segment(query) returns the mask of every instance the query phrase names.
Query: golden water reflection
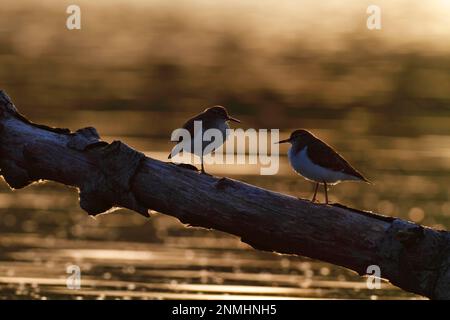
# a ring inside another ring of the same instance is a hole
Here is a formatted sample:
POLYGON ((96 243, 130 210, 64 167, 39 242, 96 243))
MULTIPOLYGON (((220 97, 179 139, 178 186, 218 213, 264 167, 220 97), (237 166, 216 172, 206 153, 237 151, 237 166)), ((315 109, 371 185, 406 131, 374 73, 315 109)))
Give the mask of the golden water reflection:
MULTIPOLYGON (((0 15, 0 83, 23 113, 35 122, 74 129, 94 125, 105 141, 121 140, 152 157, 165 161, 172 145, 169 141, 170 133, 192 115, 211 105, 225 105, 242 123, 241 128, 276 128, 284 138, 295 128, 307 128, 332 145, 372 181, 373 185, 343 184, 330 189, 330 200, 351 206, 397 216, 440 229, 450 229, 450 90, 450 13, 448 0, 378 1, 383 13, 383 29, 375 32, 368 31, 365 24, 367 6, 373 1, 285 1, 265 0, 231 1, 184 0, 78 1, 83 13, 82 30, 71 32, 64 27, 65 7, 57 0, 3 0, 0 15)), ((155 213, 147 220, 124 209, 92 219, 79 208, 76 190, 56 183, 40 183, 12 193, 3 181, 0 186, 0 298, 75 299, 135 298, 139 299, 338 298, 376 299, 418 298, 384 283, 381 290, 367 290, 364 279, 345 269, 300 257, 285 256, 253 250, 234 237, 215 231, 184 227, 177 219, 155 213), (66 266, 77 263, 82 269, 82 290, 70 290, 65 287, 66 266)), ((280 150, 280 170, 276 176, 260 176, 259 166, 207 165, 208 172, 221 176, 228 176, 262 187, 300 197, 311 197, 312 186, 289 169, 284 145, 280 150)))

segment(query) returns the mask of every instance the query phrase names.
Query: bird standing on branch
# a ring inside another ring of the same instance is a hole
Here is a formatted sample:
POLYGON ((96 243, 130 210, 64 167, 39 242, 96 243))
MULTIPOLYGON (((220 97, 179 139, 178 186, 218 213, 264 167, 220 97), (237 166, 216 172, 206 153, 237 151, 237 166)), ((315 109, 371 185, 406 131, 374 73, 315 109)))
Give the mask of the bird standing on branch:
POLYGON ((182 145, 174 147, 168 157, 170 159, 172 158, 180 152, 188 150, 191 153, 195 154, 200 157, 201 165, 201 172, 205 174, 203 157, 214 150, 205 150, 208 145, 215 142, 215 148, 217 148, 225 142, 228 134, 227 130, 230 129, 228 121, 232 121, 240 123, 238 119, 231 117, 225 107, 221 106, 215 106, 206 109, 202 112, 189 119, 182 127, 182 129, 186 129, 190 135, 190 139, 184 142, 181 136, 177 142, 182 145), (204 136, 205 131, 210 129, 219 129, 222 140, 218 143, 217 141, 205 141, 204 136), (201 126, 201 130, 194 130, 196 122, 200 122, 201 126), (195 148, 195 142, 199 140, 201 144, 200 148, 195 148))
POLYGON ((288 156, 290 164, 294 170, 308 180, 315 182, 314 194, 311 201, 315 202, 319 184, 324 184, 325 199, 325 203, 328 204, 328 200, 327 185, 334 185, 343 181, 360 181, 370 183, 364 176, 355 169, 340 155, 331 147, 308 131, 300 129, 293 131, 289 138, 278 142, 279 143, 290 143, 291 146, 288 152, 288 156))

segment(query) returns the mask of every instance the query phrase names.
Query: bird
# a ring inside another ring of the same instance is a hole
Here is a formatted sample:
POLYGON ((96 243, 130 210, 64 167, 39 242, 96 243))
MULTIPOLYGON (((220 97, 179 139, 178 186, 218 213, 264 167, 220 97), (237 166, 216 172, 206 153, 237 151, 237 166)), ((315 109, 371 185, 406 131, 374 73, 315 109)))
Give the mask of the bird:
MULTIPOLYGON (((202 143, 202 147, 199 155, 194 148, 194 142, 200 133, 202 138, 204 132, 209 129, 218 129, 222 135, 222 144, 225 142, 230 128, 228 121, 240 123, 241 121, 230 116, 226 108, 222 106, 213 106, 194 116, 185 122, 182 128, 188 130, 191 138, 190 141, 182 141, 181 136, 177 143, 182 142, 185 148, 177 149, 174 147, 168 157, 170 159, 186 148, 190 147, 191 152, 199 156, 201 161, 201 173, 206 173, 204 168, 203 157, 206 153, 204 151, 207 146, 214 142, 210 141, 205 141, 201 139, 202 143), (197 121, 201 121, 202 127, 202 132, 194 132, 194 123, 197 121)), ((213 152, 211 151, 207 153, 213 152)))
POLYGON ((328 204, 328 198, 327 185, 334 185, 344 181, 357 181, 369 183, 371 182, 354 168, 337 152, 330 146, 315 136, 309 131, 303 129, 299 129, 292 132, 289 138, 278 142, 279 143, 291 143, 288 153, 288 157, 290 164, 295 171, 306 179, 315 183, 314 194, 311 202, 316 202, 316 198, 319 184, 324 184, 325 204, 328 204))

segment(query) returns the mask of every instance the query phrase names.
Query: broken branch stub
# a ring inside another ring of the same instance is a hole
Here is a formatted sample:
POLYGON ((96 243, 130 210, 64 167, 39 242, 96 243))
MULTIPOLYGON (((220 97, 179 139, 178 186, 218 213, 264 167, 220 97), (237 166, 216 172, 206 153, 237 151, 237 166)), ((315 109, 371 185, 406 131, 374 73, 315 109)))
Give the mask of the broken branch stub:
POLYGON ((1 111, 0 115, 2 128, 8 127, 8 131, 2 130, 0 153, 0 166, 5 180, 13 189, 19 189, 39 180, 51 180, 78 187, 80 196, 80 206, 91 215, 96 215, 107 211, 115 207, 122 207, 130 209, 148 217, 148 209, 137 201, 130 189, 131 182, 139 167, 145 159, 145 155, 131 148, 119 141, 115 141, 110 144, 101 140, 95 128, 89 127, 72 132, 67 129, 53 128, 32 123, 19 113, 8 96, 1 90, 0 95, 1 111))

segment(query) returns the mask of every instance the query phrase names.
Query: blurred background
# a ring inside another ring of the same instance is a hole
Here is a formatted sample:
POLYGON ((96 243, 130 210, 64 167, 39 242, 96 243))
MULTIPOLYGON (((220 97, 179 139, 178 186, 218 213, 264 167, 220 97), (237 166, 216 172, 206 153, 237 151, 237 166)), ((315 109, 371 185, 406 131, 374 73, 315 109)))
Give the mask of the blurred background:
MULTIPOLYGON (((74 129, 94 125, 105 141, 119 139, 151 156, 165 161, 171 146, 169 135, 189 117, 209 106, 220 104, 241 120, 243 128, 281 128, 282 138, 295 128, 307 128, 335 147, 372 181, 373 185, 343 184, 331 189, 330 198, 350 206, 396 216, 439 229, 449 229, 450 225, 450 28, 450 0, 376 1, 382 12, 382 29, 370 31, 366 28, 367 8, 373 1, 327 1, 326 5, 316 1, 286 0, 207 1, 121 0, 75 1, 81 8, 81 30, 66 30, 66 7, 74 2, 55 0, 3 0, 0 15, 0 87, 9 94, 20 111, 35 122, 74 129)), ((156 213, 148 220, 125 209, 91 219, 79 208, 76 190, 53 183, 34 185, 13 193, 3 181, 0 186, 0 297, 23 299, 110 299, 309 298, 408 299, 421 298, 384 283, 381 290, 367 290, 365 279, 348 270, 310 259, 259 252, 240 242, 238 238, 219 232, 185 227, 176 219, 156 213), (81 266, 81 290, 66 289, 66 267, 72 264, 81 266)), ((260 176, 258 166, 210 166, 206 169, 213 174, 230 176, 262 187, 302 197, 311 197, 312 185, 294 174, 288 166, 283 146, 280 173, 274 176, 260 176)))

